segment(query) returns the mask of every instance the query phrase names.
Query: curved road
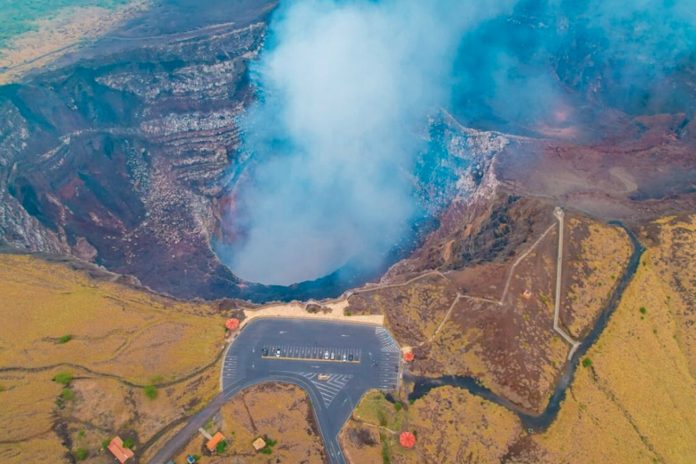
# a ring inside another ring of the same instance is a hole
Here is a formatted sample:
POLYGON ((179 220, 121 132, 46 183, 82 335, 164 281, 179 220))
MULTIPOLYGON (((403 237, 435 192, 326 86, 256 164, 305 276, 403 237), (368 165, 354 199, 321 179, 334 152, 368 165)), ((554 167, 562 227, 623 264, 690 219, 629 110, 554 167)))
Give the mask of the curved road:
POLYGON ((376 388, 389 392, 397 387, 399 376, 400 349, 391 336, 382 326, 329 321, 273 318, 275 319, 256 319, 248 324, 234 341, 225 355, 221 379, 222 391, 206 407, 191 418, 186 425, 160 449, 150 462, 157 464, 164 464, 185 446, 203 425, 231 398, 238 392, 253 385, 269 382, 283 382, 299 386, 308 394, 329 462, 339 464, 346 462, 338 440, 338 434, 365 391, 376 388), (319 374, 325 374, 325 379, 319 381, 319 374))

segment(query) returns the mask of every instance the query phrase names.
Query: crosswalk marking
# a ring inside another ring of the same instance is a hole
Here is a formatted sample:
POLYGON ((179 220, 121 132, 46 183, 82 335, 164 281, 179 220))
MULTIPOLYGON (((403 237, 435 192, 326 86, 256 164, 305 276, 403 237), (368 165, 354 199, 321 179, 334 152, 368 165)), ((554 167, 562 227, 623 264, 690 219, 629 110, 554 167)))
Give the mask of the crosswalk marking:
POLYGON ((382 327, 375 327, 375 333, 377 337, 380 342, 382 351, 392 353, 398 353, 400 350, 398 346, 392 337, 387 330, 382 327))
POLYGON ((313 385, 317 388, 324 403, 328 407, 342 389, 343 389, 353 376, 344 374, 327 374, 328 378, 325 380, 319 380, 318 378, 319 374, 315 373, 303 372, 301 375, 311 381, 313 385))
POLYGON ((236 355, 228 355, 225 359, 223 365, 223 383, 229 383, 233 381, 237 372, 238 364, 238 359, 236 355))

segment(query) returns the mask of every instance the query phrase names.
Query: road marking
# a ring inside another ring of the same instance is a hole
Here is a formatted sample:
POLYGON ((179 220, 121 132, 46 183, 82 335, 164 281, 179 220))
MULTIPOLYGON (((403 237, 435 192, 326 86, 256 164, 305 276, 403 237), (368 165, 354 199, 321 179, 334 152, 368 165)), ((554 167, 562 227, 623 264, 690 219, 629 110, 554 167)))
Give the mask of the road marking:
POLYGON ((312 372, 302 372, 301 375, 309 380, 316 388, 319 392, 322 399, 327 408, 331 403, 347 384, 351 380, 353 376, 348 374, 328 374, 328 379, 324 381, 318 380, 319 374, 312 372))

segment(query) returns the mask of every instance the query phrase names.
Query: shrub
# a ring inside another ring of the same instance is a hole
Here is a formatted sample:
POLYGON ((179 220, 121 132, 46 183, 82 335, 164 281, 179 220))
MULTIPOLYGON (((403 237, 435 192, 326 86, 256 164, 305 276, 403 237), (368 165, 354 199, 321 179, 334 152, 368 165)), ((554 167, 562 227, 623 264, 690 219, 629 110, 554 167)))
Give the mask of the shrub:
POLYGON ((394 405, 394 407, 397 412, 401 410, 403 406, 401 402, 395 402, 394 405))
POLYGON ((582 366, 586 368, 591 366, 592 364, 592 363, 591 359, 586 357, 582 361, 582 366))
POLYGON ((123 445, 125 448, 132 449, 135 443, 133 438, 129 437, 123 440, 123 445))
POLYGON ((218 454, 222 454, 227 449, 228 445, 227 441, 225 440, 221 440, 216 446, 216 451, 218 454))
POLYGON ((88 452, 85 448, 79 448, 75 451, 74 455, 76 460, 80 461, 84 460, 88 457, 89 453, 88 452))
POLYGON ((60 344, 64 344, 68 342, 72 339, 72 335, 68 334, 67 334, 58 338, 58 343, 60 344))
POLYGON ((640 313, 644 315, 648 312, 647 311, 646 307, 643 306, 639 308, 640 313))
POLYGON ((272 454, 272 450, 275 445, 277 444, 277 440, 272 439, 272 438, 267 437, 265 438, 266 444, 266 446, 259 451, 262 452, 260 453, 269 455, 272 454))
POLYGON ((0 385, 0 392, 4 392, 5 391, 5 387, 2 385, 0 385))
POLYGON ((68 372, 60 372, 52 379, 56 382, 66 386, 69 385, 73 378, 72 374, 68 372))
POLYGON ((102 441, 101 444, 102 449, 107 449, 110 443, 110 440, 108 439, 106 439, 102 441))
POLYGON ((382 448, 381 452, 382 456, 382 460, 383 464, 389 464, 391 463, 391 459, 389 447, 386 438, 383 434, 381 434, 382 448))
MULTIPOLYGON (((75 395, 74 390, 73 392, 70 388, 64 387, 61 393, 61 398, 65 401, 70 401, 74 399, 75 395)), ((80 433, 84 434, 84 431, 80 433)))
POLYGON ((158 395, 158 391, 156 387, 152 385, 148 385, 144 387, 144 392, 146 396, 150 399, 154 400, 157 396, 158 395))

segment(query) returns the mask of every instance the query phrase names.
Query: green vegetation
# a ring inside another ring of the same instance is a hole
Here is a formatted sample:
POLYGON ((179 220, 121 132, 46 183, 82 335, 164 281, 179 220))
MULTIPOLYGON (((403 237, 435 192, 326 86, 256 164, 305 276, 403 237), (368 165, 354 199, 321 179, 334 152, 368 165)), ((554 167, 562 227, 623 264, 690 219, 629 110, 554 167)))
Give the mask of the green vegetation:
POLYGON ((72 335, 68 334, 67 334, 58 338, 57 342, 60 344, 64 344, 72 340, 72 335))
POLYGON ((54 381, 61 384, 65 386, 69 385, 72 380, 73 380, 73 376, 71 373, 67 372, 60 372, 53 378, 53 382, 54 381))
MULTIPOLYGON (((67 387, 62 389, 61 396, 62 400, 66 401, 70 401, 74 399, 75 395, 74 391, 67 387)), ((81 433, 84 434, 83 430, 81 433)))
POLYGON ((382 409, 377 409, 376 413, 378 420, 379 425, 383 427, 387 425, 387 419, 382 409))
POLYGON ((102 449, 107 449, 108 445, 110 444, 110 440, 108 439, 104 439, 103 441, 102 439, 101 445, 102 449))
POLYGON ((271 438, 266 437, 265 442, 266 440, 266 446, 259 451, 263 454, 269 455, 272 454, 272 450, 275 445, 277 444, 277 440, 275 440, 271 438))
POLYGON ((6 388, 2 385, 0 383, 0 392, 4 392, 6 388))
POLYGON ((363 399, 355 410, 355 415, 362 420, 394 430, 400 430, 406 415, 406 411, 403 407, 403 404, 399 402, 391 403, 381 392, 375 391, 370 391, 363 399))
POLYGON ((123 445, 125 448, 132 449, 135 444, 134 439, 130 437, 127 438, 123 440, 123 445))
POLYGON ((383 464, 390 464, 391 462, 391 456, 389 446, 386 438, 384 434, 380 432, 380 439, 382 444, 382 448, 381 452, 383 464))
POLYGON ((75 459, 79 461, 85 460, 88 456, 89 455, 88 451, 84 448, 79 448, 75 450, 74 455, 75 459))
POLYGON ((586 368, 590 367, 592 364, 592 362, 590 358, 586 357, 582 360, 582 366, 586 368))
POLYGON ((144 392, 147 397, 152 400, 153 400, 158 396, 158 392, 157 388, 153 385, 148 385, 144 387, 144 392))
POLYGON ((220 454, 224 453, 228 446, 228 444, 226 440, 221 440, 216 446, 216 451, 219 455, 220 454))
POLYGON ((639 308, 639 312, 643 315, 644 315, 648 312, 647 311, 646 307, 642 306, 639 308))
POLYGON ((20 1, 12 0, 0 0, 0 33, 0 48, 5 47, 12 38, 23 33, 36 30, 36 20, 51 19, 63 9, 74 7, 85 7, 94 6, 111 8, 128 3, 129 0, 24 0, 20 1))

